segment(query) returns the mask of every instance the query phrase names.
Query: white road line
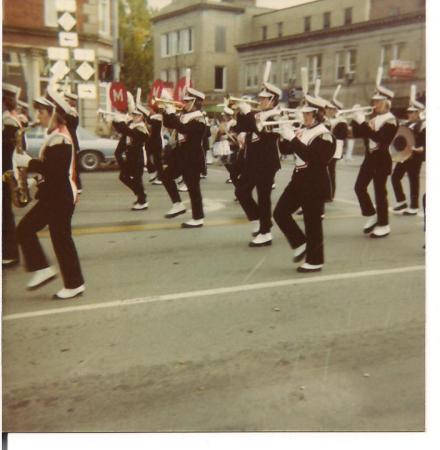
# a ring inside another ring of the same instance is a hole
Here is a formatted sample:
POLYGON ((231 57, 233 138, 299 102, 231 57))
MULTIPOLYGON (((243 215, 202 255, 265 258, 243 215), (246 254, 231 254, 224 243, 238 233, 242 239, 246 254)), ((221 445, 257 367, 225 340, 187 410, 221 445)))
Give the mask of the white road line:
POLYGON ((103 303, 61 307, 54 309, 49 309, 38 311, 11 314, 3 316, 3 321, 8 321, 61 314, 110 308, 124 307, 143 304, 184 299, 188 298, 203 297, 246 292, 265 289, 316 283, 337 281, 368 277, 399 274, 410 272, 416 272, 425 270, 425 265, 417 265, 390 269, 384 269, 347 273, 319 276, 309 276, 301 278, 295 278, 284 280, 226 287, 171 294, 156 295, 139 298, 112 301, 103 303))
POLYGON ((358 202, 351 200, 344 199, 340 198, 335 198, 334 201, 337 202, 353 205, 358 206, 359 204, 358 202))
POLYGON ((247 282, 262 265, 266 259, 267 258, 266 256, 262 258, 256 265, 246 276, 243 281, 243 283, 247 282))

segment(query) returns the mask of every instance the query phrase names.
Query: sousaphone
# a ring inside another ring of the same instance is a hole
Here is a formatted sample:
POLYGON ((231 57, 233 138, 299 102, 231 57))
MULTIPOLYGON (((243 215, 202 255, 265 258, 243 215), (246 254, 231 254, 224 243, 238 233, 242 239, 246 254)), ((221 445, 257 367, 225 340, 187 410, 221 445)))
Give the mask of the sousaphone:
POLYGON ((415 137, 413 132, 408 126, 401 125, 398 129, 396 134, 390 146, 390 151, 393 161, 402 163, 408 159, 412 155, 413 149, 415 146, 415 137))

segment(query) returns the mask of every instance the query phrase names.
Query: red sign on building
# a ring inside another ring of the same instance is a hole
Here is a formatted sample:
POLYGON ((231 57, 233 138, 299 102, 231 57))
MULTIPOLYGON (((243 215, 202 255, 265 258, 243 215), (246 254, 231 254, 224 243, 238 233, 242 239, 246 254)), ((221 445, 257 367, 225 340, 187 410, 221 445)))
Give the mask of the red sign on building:
POLYGON ((392 77, 402 79, 411 79, 415 77, 416 73, 415 63, 413 61, 393 60, 390 63, 389 76, 392 77))

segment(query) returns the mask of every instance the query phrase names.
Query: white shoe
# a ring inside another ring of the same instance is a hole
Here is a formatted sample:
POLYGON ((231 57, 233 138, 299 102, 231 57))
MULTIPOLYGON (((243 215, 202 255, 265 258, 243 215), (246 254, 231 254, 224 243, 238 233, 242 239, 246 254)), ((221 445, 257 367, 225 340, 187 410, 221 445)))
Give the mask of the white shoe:
POLYGON ((398 202, 395 206, 392 211, 395 214, 403 214, 406 209, 407 209, 407 205, 406 201, 401 201, 403 202, 398 202))
POLYGON ((252 222, 251 220, 252 230, 252 236, 255 237, 259 234, 260 226, 260 221, 258 220, 253 220, 252 222))
POLYGON ((308 263, 304 263, 299 267, 297 268, 297 272, 302 273, 304 273, 317 272, 322 270, 323 266, 322 264, 318 265, 313 265, 308 263))
POLYGON ((146 202, 142 204, 136 202, 131 209, 135 211, 145 210, 148 209, 149 204, 150 203, 146 202))
POLYGON ((186 209, 183 203, 179 202, 178 203, 174 203, 172 207, 169 211, 165 216, 165 218, 173 218, 186 212, 186 209))
POLYGON ((188 188, 185 183, 181 183, 178 187, 178 191, 183 192, 188 192, 188 188))
POLYGON ((53 297, 55 299, 70 299, 78 296, 82 294, 85 290, 85 284, 73 289, 64 288, 57 292, 53 297))
POLYGON ((403 211, 403 215, 408 216, 413 216, 417 215, 419 210, 416 208, 408 208, 403 211))
POLYGON ((366 234, 368 234, 373 231, 377 223, 377 219, 376 215, 374 215, 369 217, 363 228, 363 232, 366 234))
POLYGON ((306 253, 306 242, 295 249, 294 250, 294 256, 293 261, 295 262, 299 262, 305 257, 306 253))
POLYGON ((370 235, 371 238, 381 238, 385 237, 389 234, 391 230, 389 225, 384 225, 386 226, 376 226, 373 231, 370 235))
POLYGON ((150 173, 149 176, 149 181, 150 183, 154 181, 155 179, 156 181, 157 176, 157 172, 152 172, 154 173, 150 173))
POLYGON ((155 179, 152 183, 152 185, 162 185, 163 183, 161 180, 157 179, 155 179))
POLYGON ((263 234, 259 233, 249 244, 250 247, 255 247, 268 246, 272 244, 272 235, 271 232, 263 234))
POLYGON ((193 219, 181 224, 181 227, 184 228, 198 228, 202 227, 204 223, 204 219, 193 219))
POLYGON ((56 271, 52 268, 54 267, 49 266, 49 267, 35 271, 32 277, 28 283, 26 287, 30 290, 35 289, 41 286, 55 278, 56 274, 56 271))

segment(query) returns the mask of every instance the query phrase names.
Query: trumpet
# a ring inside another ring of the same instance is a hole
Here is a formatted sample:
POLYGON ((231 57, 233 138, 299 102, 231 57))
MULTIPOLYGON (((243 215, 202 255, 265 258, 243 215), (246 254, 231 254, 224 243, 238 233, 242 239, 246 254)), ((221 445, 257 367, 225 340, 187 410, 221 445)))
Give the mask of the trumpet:
POLYGON ((259 123, 261 130, 263 130, 267 132, 275 133, 279 133, 281 130, 281 126, 286 125, 292 125, 293 130, 296 130, 302 127, 298 126, 293 126, 294 124, 298 124, 298 120, 294 120, 280 119, 282 120, 270 121, 262 121, 259 123))
POLYGON ((176 110, 182 110, 184 105, 181 102, 169 99, 162 98, 158 97, 154 97, 151 101, 152 105, 158 105, 160 108, 160 105, 164 106, 168 105, 172 105, 175 106, 176 110))
POLYGON ((98 109, 97 112, 97 116, 101 115, 103 118, 110 117, 110 118, 119 116, 119 117, 123 116, 126 121, 128 115, 119 112, 107 111, 102 109, 98 109))
POLYGON ((358 112, 364 113, 366 115, 371 115, 375 109, 371 106, 362 107, 358 106, 360 107, 354 107, 350 109, 340 110, 336 113, 336 117, 340 117, 343 116, 347 118, 358 112))
POLYGON ((229 105, 233 104, 234 105, 240 103, 246 103, 252 106, 256 106, 255 107, 259 106, 260 103, 257 101, 249 99, 244 97, 240 98, 231 96, 228 96, 226 99, 229 105))

